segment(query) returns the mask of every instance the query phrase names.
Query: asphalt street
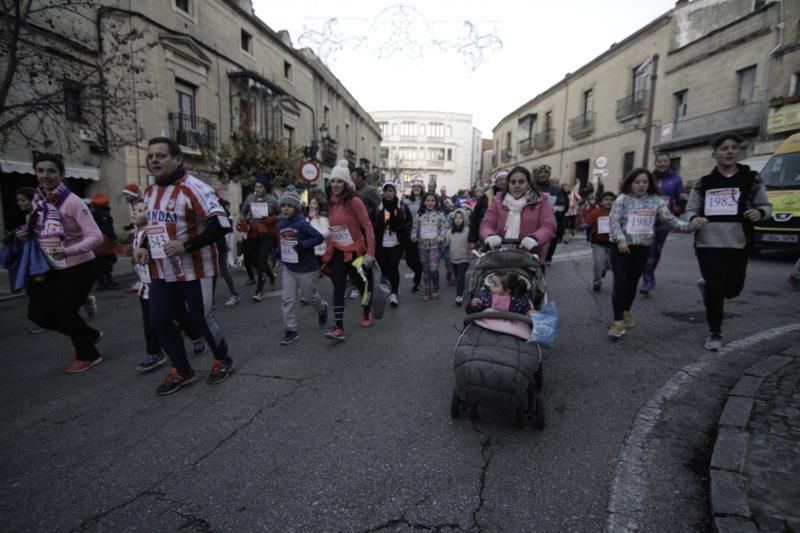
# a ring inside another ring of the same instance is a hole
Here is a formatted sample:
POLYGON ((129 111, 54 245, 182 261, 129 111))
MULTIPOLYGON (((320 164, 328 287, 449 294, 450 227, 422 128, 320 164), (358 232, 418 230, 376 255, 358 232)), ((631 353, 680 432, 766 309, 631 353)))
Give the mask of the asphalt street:
MULTIPOLYGON (((82 375, 69 376, 62 372, 72 357, 68 339, 51 332, 29 336, 25 298, 0 303, 4 371, 0 377, 0 413, 6 421, 0 440, 0 512, 4 531, 348 531, 486 531, 593 532, 611 529, 608 510, 635 518, 641 531, 710 531, 707 476, 716 423, 728 392, 743 368, 779 345, 797 343, 797 331, 750 342, 724 365, 705 366, 661 402, 653 413, 635 494, 627 491, 619 466, 634 445, 642 410, 676 374, 701 359, 706 331, 690 237, 677 234, 668 241, 653 297, 637 299, 633 309, 637 324, 619 343, 605 337, 611 317, 610 273, 600 294, 591 291, 591 259, 584 241, 562 245, 547 275, 549 296, 557 302, 561 319, 556 349, 544 353, 546 429, 515 429, 513 414, 481 411, 477 420, 450 418, 449 404, 454 382, 451 353, 464 312, 453 305, 454 288, 444 286, 441 300, 423 303, 405 279, 399 305, 368 329, 360 327, 355 301, 347 301, 346 342, 337 345, 323 337, 312 308, 300 310, 300 341, 287 347, 278 345, 282 332, 278 293, 257 304, 249 300, 252 290, 237 277, 244 300, 232 309, 221 305, 228 293, 219 286, 217 316, 225 330, 236 364, 234 375, 222 385, 206 386, 210 354, 192 359, 201 380, 170 397, 157 397, 154 392, 167 370, 141 375, 134 368, 145 353, 137 297, 117 292, 97 292, 100 310, 93 323, 106 334, 100 348, 106 362, 82 375)), ((785 281, 795 256, 769 252, 751 260, 745 293, 726 307, 724 343, 799 322, 798 294, 787 291, 785 281)), ((321 280, 323 296, 330 297, 330 282, 321 280)))

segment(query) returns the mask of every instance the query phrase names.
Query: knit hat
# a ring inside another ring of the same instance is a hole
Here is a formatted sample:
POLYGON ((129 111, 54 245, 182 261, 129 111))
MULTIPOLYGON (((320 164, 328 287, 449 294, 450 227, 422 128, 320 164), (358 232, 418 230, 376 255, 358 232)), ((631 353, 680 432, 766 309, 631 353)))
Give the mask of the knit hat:
POLYGON ((122 191, 123 196, 129 201, 137 199, 141 197, 141 191, 138 185, 134 183, 130 183, 125 186, 122 191))
POLYGON ((551 173, 551 169, 550 165, 544 164, 537 167, 535 174, 537 178, 540 173, 543 172, 551 173))
POLYGON ((272 175, 269 173, 258 173, 255 178, 256 183, 262 184, 267 191, 270 192, 272 187, 272 175))
POLYGON ((507 178, 509 174, 510 173, 506 170, 502 170, 498 171, 492 176, 490 185, 493 187, 495 186, 498 179, 507 178))
POLYGON ((91 207, 108 207, 109 203, 108 197, 102 193, 97 193, 92 197, 91 202, 91 207))
POLYGON ((425 190, 425 183, 423 178, 419 176, 417 176, 413 178, 412 183, 412 189, 414 186, 418 186, 425 190))
POLYGON ((296 190, 294 186, 290 185, 285 188, 280 197, 279 201, 280 205, 289 205, 299 210, 301 206, 301 198, 299 194, 296 190))
POLYGON ((356 189, 350 175, 349 162, 344 159, 340 160, 332 170, 330 175, 330 179, 337 179, 343 181, 351 191, 356 189))
POLYGON ((397 191, 397 187, 395 183, 390 181, 388 181, 384 183, 382 187, 382 191, 385 192, 387 188, 390 188, 396 192, 397 191))

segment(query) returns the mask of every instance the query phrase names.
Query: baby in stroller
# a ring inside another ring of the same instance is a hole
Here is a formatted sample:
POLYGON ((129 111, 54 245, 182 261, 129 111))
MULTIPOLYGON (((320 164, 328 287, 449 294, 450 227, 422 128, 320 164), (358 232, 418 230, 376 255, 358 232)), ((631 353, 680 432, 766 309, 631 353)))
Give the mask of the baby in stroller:
POLYGON ((474 295, 466 309, 467 313, 474 313, 489 309, 510 312, 527 316, 533 307, 527 293, 530 286, 525 278, 514 272, 496 272, 487 276, 484 284, 474 295))

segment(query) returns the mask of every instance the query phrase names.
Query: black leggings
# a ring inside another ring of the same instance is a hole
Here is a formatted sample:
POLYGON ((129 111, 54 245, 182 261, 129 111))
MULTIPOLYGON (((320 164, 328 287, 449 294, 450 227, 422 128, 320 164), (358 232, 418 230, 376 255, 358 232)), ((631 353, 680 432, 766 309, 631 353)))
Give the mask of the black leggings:
POLYGON ((389 282, 393 293, 397 294, 400 289, 400 260, 403 256, 403 248, 400 246, 395 246, 391 248, 379 248, 376 258, 383 274, 389 282))
POLYGON ((470 264, 469 262, 461 262, 457 263, 453 263, 453 267, 456 279, 456 295, 464 297, 465 285, 465 279, 466 273, 470 264))
POLYGON ((29 298, 28 318, 40 327, 58 332, 70 337, 74 348, 76 359, 90 361, 101 356, 95 345, 100 335, 99 331, 89 326, 79 314, 81 308, 85 303, 95 279, 96 271, 95 259, 64 269, 52 269, 47 272, 43 281, 30 283, 28 290, 29 298))
POLYGON ((700 270, 705 281, 704 296, 704 302, 707 320, 710 332, 720 334, 723 317, 724 299, 731 299, 737 297, 743 289, 746 277, 747 259, 747 251, 738 249, 704 248, 697 248, 696 253, 700 270))
POLYGON ((419 286, 421 282, 423 269, 418 248, 418 243, 411 242, 406 245, 405 255, 406 265, 414 272, 413 285, 415 286, 419 286))
POLYGON ((333 286, 333 299, 334 319, 337 328, 343 329, 343 325, 345 301, 345 294, 348 276, 355 287, 363 294, 365 289, 371 291, 371 285, 370 281, 371 275, 367 275, 367 282, 365 283, 361 276, 352 265, 350 262, 345 262, 343 253, 336 249, 328 265, 333 286))
POLYGON ((649 256, 649 246, 630 245, 628 254, 621 253, 613 242, 610 248, 610 259, 614 280, 614 285, 612 295, 612 304, 615 322, 623 320, 623 313, 630 310, 635 298, 639 281, 643 272, 649 256))

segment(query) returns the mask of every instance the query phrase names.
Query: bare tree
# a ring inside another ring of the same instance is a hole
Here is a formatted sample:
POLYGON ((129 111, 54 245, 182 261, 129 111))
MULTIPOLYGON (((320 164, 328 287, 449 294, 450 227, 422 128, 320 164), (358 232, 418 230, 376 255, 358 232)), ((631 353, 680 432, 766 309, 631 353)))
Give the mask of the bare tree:
POLYGON ((84 141, 91 142, 95 151, 103 152, 136 140, 135 115, 137 99, 153 98, 154 94, 144 69, 147 50, 157 43, 147 32, 134 26, 134 22, 124 11, 105 7, 95 0, 0 0, 0 65, 2 72, 0 83, 0 149, 4 149, 11 143, 25 148, 72 152, 78 149, 82 131, 84 141))

